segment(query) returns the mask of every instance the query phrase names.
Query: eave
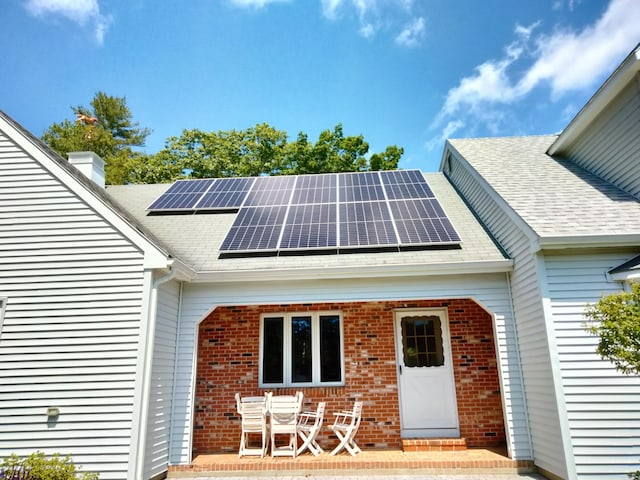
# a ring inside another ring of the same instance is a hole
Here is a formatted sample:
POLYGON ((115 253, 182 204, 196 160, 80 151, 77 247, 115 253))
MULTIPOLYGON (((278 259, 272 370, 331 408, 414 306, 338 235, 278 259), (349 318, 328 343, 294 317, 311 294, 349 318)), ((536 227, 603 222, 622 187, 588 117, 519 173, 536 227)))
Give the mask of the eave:
POLYGON ((381 265, 371 266, 328 267, 314 268, 237 270, 233 271, 213 271, 199 272, 193 279, 193 283, 219 283, 257 281, 293 281, 327 279, 346 279, 425 276, 486 274, 511 272, 513 268, 513 260, 509 259, 499 260, 468 262, 458 262, 442 264, 381 265))

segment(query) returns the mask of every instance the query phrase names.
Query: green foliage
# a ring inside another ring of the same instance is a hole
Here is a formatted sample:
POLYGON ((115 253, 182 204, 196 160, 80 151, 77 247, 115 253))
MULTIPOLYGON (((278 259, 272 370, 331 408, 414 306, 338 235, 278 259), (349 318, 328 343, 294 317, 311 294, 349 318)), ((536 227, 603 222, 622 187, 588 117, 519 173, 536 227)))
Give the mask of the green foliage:
POLYGON ((133 147, 142 147, 151 131, 132 121, 132 115, 124 97, 113 97, 98 91, 88 107, 83 106, 71 107, 77 119, 54 123, 43 133, 42 140, 65 158, 69 152, 93 151, 106 162, 106 184, 143 183, 168 183, 184 177, 198 178, 273 175, 283 175, 384 170, 396 169, 404 150, 394 145, 388 146, 384 152, 372 154, 367 160, 369 145, 361 135, 346 137, 341 124, 321 132, 316 143, 310 141, 305 133, 300 132, 294 141, 288 141, 288 133, 264 123, 242 130, 207 132, 198 129, 184 130, 181 135, 167 138, 164 149, 155 154, 148 154, 137 151, 133 147))
POLYGON ((97 480, 100 476, 96 473, 80 472, 78 467, 75 466, 70 456, 63 457, 56 453, 51 457, 47 458, 43 452, 38 451, 25 458, 21 458, 14 454, 9 457, 4 459, 0 465, 0 479, 14 480, 97 480))
POLYGON ((287 133, 264 123, 244 130, 205 132, 198 129, 184 130, 181 136, 168 138, 163 149, 154 156, 142 156, 130 164, 129 182, 138 183, 170 182, 188 175, 192 178, 204 178, 269 175, 286 175, 390 169, 396 169, 404 149, 391 145, 383 153, 372 155, 370 163, 366 158, 369 146, 362 136, 345 136, 342 125, 338 124, 333 129, 322 131, 316 143, 310 142, 306 134, 300 132, 295 141, 289 143, 287 133))
POLYGON ((133 123, 131 112, 127 106, 125 97, 111 97, 102 92, 97 92, 90 103, 90 107, 79 106, 71 107, 77 119, 73 122, 65 119, 62 123, 54 123, 43 133, 42 140, 58 153, 64 157, 70 152, 79 151, 92 151, 99 155, 106 163, 106 184, 121 184, 126 182, 133 165, 141 162, 140 154, 133 151, 133 147, 142 147, 151 130, 139 127, 138 123, 133 123))
POLYGON ((599 342, 596 351, 603 358, 611 361, 619 371, 625 374, 640 374, 640 283, 631 283, 631 292, 622 292, 609 295, 600 299, 598 303, 587 308, 586 316, 589 321, 586 328, 589 332, 599 337, 599 342))

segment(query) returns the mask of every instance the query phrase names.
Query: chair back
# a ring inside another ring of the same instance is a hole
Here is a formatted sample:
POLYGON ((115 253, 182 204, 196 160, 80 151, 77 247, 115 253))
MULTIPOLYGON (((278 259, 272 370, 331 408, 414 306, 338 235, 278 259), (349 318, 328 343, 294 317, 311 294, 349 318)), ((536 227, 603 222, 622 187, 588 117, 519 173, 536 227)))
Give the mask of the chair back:
POLYGON ((270 416, 270 422, 273 429, 279 430, 288 429, 285 427, 289 426, 294 428, 297 423, 297 416, 301 409, 303 396, 302 392, 298 392, 294 395, 274 395, 270 397, 268 408, 270 416))

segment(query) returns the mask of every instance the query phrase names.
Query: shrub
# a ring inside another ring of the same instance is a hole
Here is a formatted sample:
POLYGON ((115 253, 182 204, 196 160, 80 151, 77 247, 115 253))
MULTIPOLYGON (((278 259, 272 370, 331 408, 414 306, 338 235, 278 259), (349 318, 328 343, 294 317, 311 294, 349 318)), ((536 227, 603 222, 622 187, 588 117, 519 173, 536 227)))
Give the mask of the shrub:
POLYGON ((0 466, 0 480, 98 480, 98 474, 94 473, 80 472, 73 462, 70 456, 63 457, 56 453, 48 459, 43 452, 38 451, 25 458, 21 458, 14 454, 3 460, 0 466))

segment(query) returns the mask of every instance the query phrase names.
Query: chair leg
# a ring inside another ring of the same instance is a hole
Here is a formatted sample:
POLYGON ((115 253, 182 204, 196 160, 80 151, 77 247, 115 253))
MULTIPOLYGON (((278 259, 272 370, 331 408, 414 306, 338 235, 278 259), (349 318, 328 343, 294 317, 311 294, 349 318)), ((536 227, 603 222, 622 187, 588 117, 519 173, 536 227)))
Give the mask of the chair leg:
POLYGON ((337 431, 333 431, 340 441, 339 445, 329 454, 332 456, 336 455, 339 451, 343 449, 347 443, 348 439, 348 435, 344 435, 340 432, 336 430, 337 431))

